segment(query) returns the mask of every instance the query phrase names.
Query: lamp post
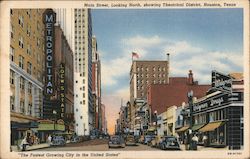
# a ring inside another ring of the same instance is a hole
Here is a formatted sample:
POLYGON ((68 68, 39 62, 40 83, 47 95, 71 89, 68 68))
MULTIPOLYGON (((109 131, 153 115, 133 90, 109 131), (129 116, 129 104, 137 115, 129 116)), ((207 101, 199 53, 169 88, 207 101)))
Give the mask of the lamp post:
POLYGON ((191 143, 192 133, 193 119, 192 120, 193 116, 193 91, 191 91, 193 90, 189 91, 187 95, 188 99, 189 106, 190 112, 190 123, 189 136, 189 140, 190 148, 188 148, 192 150, 193 148, 193 147, 191 143))
POLYGON ((158 122, 157 115, 157 110, 155 110, 154 113, 155 119, 156 129, 156 133, 155 133, 157 137, 158 132, 157 127, 157 120, 158 122))
POLYGON ((55 130, 56 117, 57 113, 56 110, 53 110, 54 122, 54 132, 55 130))

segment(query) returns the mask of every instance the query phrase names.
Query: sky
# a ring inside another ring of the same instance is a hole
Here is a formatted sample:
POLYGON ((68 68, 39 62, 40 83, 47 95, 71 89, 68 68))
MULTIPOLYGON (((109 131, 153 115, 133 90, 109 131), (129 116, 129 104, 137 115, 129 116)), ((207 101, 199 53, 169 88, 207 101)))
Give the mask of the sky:
POLYGON ((202 84, 211 84, 211 71, 216 70, 227 74, 231 72, 243 72, 243 10, 235 8, 231 9, 226 9, 119 9, 92 9, 93 34, 96 35, 101 62, 102 90, 102 101, 106 106, 106 114, 108 125, 108 131, 113 134, 115 125, 121 103, 125 104, 129 99, 129 71, 132 63, 131 52, 136 52, 139 56, 139 60, 166 60, 166 53, 170 53, 170 77, 187 77, 188 70, 193 70, 194 78, 202 84))

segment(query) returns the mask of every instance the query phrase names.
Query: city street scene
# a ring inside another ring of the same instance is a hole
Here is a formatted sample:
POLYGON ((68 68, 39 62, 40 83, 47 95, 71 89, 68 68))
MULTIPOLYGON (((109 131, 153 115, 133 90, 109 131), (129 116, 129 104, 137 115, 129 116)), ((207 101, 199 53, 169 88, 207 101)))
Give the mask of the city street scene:
POLYGON ((14 152, 29 151, 162 151, 207 151, 244 150, 244 115, 243 36, 243 9, 237 8, 203 9, 100 9, 74 8, 46 8, 20 9, 12 8, 10 12, 10 51, 9 55, 10 69, 10 151, 14 152))

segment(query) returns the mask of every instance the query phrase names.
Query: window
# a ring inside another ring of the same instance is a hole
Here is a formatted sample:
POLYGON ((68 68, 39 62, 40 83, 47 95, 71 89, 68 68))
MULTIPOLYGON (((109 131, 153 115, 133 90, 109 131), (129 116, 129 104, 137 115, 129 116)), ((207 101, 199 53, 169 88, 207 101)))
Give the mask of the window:
POLYGON ((24 83, 24 78, 22 77, 20 77, 20 87, 23 91, 24 89, 24 85, 25 81, 24 83))
POLYGON ((10 70, 10 83, 13 84, 14 84, 14 78, 15 74, 14 71, 10 70))
POLYGON ((29 44, 28 44, 27 48, 27 52, 25 52, 29 55, 31 55, 31 48, 29 44))
POLYGON ((14 36, 14 27, 11 23, 10 33, 11 31, 10 35, 11 33, 11 38, 15 37, 14 36))
POLYGON ((14 56, 15 58, 14 54, 15 56, 15 51, 13 47, 10 47, 10 60, 13 61, 14 61, 14 56))
POLYGON ((13 9, 10 9, 10 14, 13 15, 13 9))
POLYGON ((22 15, 19 15, 18 22, 21 27, 25 26, 24 25, 23 20, 24 22, 24 19, 22 15))
POLYGON ((37 38, 37 45, 39 49, 40 47, 40 40, 41 39, 37 38))
POLYGON ((27 62, 27 73, 31 75, 32 73, 32 64, 29 62, 27 62))
POLYGON ((76 94, 76 97, 78 97, 78 94, 76 94))
POLYGON ((78 112, 78 109, 76 107, 76 112, 78 112))
POLYGON ((32 105, 33 104, 29 103, 28 108, 29 115, 32 115, 32 105))
POLYGON ((78 83, 78 81, 75 82, 78 83))
POLYGON ((19 46, 20 48, 24 48, 24 46, 23 37, 21 35, 19 38, 19 46))
POLYGON ((15 109, 14 104, 15 100, 14 96, 10 96, 10 106, 12 111, 15 109))
POLYGON ((80 119, 82 119, 82 116, 80 116, 80 119))
POLYGON ((83 104, 85 104, 85 100, 83 100, 83 104))
POLYGON ((20 109, 21 113, 24 113, 25 111, 24 105, 24 101, 20 101, 20 109))
POLYGON ((83 98, 85 98, 85 93, 83 93, 83 98))
POLYGON ((82 105, 82 101, 80 101, 81 106, 82 105))
POLYGON ((24 67, 24 57, 20 55, 19 56, 19 67, 23 69, 24 67))
POLYGON ((27 25, 27 34, 30 38, 31 34, 31 27, 27 25))
POLYGON ((28 93, 31 94, 32 90, 32 85, 29 81, 28 86, 28 93))

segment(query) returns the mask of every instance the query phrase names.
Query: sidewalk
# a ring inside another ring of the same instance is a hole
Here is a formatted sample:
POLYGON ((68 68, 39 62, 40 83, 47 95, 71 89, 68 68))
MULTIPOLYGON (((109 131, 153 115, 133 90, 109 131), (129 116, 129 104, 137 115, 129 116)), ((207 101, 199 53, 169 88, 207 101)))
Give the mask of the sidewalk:
MULTIPOLYGON (((50 144, 46 143, 41 143, 43 144, 38 144, 30 146, 28 146, 26 147, 26 151, 29 151, 39 149, 50 147, 50 144)), ((21 151, 22 150, 18 149, 18 147, 13 145, 11 146, 11 150, 17 152, 21 151)))
MULTIPOLYGON (((228 147, 220 148, 207 147, 201 146, 197 146, 197 151, 215 151, 220 150, 218 151, 228 150, 228 147)), ((180 147, 182 151, 189 151, 185 149, 185 145, 183 144, 181 144, 180 147)), ((192 151, 196 151, 194 150, 189 150, 192 151)))

